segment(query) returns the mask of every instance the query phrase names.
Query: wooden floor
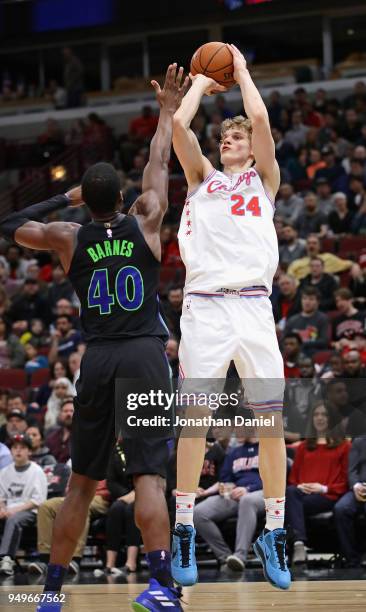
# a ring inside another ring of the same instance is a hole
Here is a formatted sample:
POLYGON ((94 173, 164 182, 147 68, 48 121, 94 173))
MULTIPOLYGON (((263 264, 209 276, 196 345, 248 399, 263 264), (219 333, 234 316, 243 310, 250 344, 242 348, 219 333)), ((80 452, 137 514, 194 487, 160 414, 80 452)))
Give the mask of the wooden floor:
MULTIPOLYGON (((366 581, 299 581, 293 583, 289 592, 282 592, 274 589, 264 582, 252 583, 204 583, 184 590, 183 605, 186 612, 255 612, 259 611, 268 612, 275 610, 283 612, 294 611, 299 612, 328 611, 351 612, 366 610, 366 581)), ((66 612, 121 612, 131 610, 130 603, 144 587, 140 584, 126 585, 109 585, 85 585, 65 586, 66 604, 63 608, 66 612)), ((40 593, 43 587, 0 587, 0 612, 13 612, 17 610, 35 610, 35 604, 7 604, 8 593, 40 593)))

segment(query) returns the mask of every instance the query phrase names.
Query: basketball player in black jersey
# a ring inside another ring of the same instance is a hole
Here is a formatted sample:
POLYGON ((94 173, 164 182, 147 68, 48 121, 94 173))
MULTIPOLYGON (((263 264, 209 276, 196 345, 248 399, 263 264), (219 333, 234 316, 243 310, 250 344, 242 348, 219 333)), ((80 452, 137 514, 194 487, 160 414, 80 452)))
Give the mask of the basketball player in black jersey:
MULTIPOLYGON (((105 478, 107 465, 115 436, 114 402, 115 382, 116 377, 148 379, 152 388, 170 392, 169 368, 164 349, 167 331, 160 317, 157 293, 161 255, 160 228, 168 203, 168 173, 172 136, 172 119, 186 90, 188 79, 183 80, 183 69, 171 64, 168 69, 162 91, 156 81, 152 81, 160 107, 159 123, 150 147, 150 158, 143 175, 142 192, 127 216, 121 213, 122 202, 119 177, 111 164, 98 163, 86 171, 81 185, 62 195, 12 214, 0 223, 0 229, 4 235, 29 248, 56 251, 81 303, 81 320, 87 346, 81 365, 81 374, 78 382, 72 433, 72 474, 66 499, 55 521, 51 554, 44 592, 52 595, 36 609, 45 612, 60 610, 61 606, 51 597, 60 592, 64 576, 85 523, 89 505, 95 493, 97 481, 105 478), (41 223, 45 216, 66 206, 78 206, 86 203, 93 221, 85 226, 63 222, 41 223)), ((179 600, 180 592, 174 588, 170 572, 170 529, 164 490, 165 467, 169 457, 166 439, 136 437, 125 440, 127 471, 134 479, 136 497, 135 517, 142 534, 151 573, 150 587, 132 604, 135 610, 161 611, 168 604, 172 612, 182 610, 179 600)))

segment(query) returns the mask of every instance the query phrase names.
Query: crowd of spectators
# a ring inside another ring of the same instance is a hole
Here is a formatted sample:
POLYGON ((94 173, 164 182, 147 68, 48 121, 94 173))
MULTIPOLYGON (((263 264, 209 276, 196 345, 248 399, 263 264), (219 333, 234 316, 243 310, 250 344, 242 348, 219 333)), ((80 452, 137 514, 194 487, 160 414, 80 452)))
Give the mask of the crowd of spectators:
MULTIPOLYGON (((275 225, 279 243, 279 265, 274 281, 271 300, 287 380, 284 411, 285 434, 289 457, 287 516, 295 563, 306 560, 307 529, 306 516, 332 510, 339 538, 338 549, 349 565, 358 565, 361 555, 353 529, 355 515, 366 510, 366 423, 366 397, 364 391, 366 360, 366 85, 360 82, 343 102, 320 90, 311 99, 301 87, 285 102, 275 91, 267 102, 282 180, 276 204, 275 225)), ((79 324, 77 298, 56 257, 49 253, 32 251, 1 241, 0 246, 0 414, 0 452, 1 484, 11 478, 17 483, 9 489, 0 484, 0 497, 8 503, 0 506, 0 524, 5 528, 0 551, 2 572, 11 576, 23 525, 38 525, 38 561, 34 561, 34 571, 42 572, 49 556, 52 522, 66 490, 70 466, 70 435, 75 387, 85 346, 79 324), (27 386, 16 390, 6 383, 6 372, 26 372, 27 386)), ((219 562, 227 562, 232 569, 244 569, 258 520, 263 513, 263 494, 258 468, 258 444, 254 438, 238 439, 229 435, 223 440, 209 442, 199 489, 196 522, 198 533, 209 545, 219 562), (223 537, 219 525, 229 517, 238 517, 237 537, 233 551, 223 537)), ((106 516, 105 573, 117 574, 121 542, 127 545, 124 572, 136 571, 141 537, 133 522, 134 493, 124 474, 123 444, 117 443, 106 482, 101 482, 89 517, 106 516)), ((170 333, 167 352, 173 375, 177 376, 184 272, 177 241, 177 230, 185 194, 184 178, 173 154, 171 162, 170 206, 161 231, 162 248, 161 303, 170 333)), ((120 172, 126 212, 141 191, 142 174, 157 119, 150 107, 145 107, 140 116, 131 121, 129 132, 113 144, 113 157, 120 172)), ((206 156, 218 167, 218 143, 221 121, 243 109, 230 107, 223 96, 217 96, 212 112, 202 107, 191 124, 206 156)), ((88 123, 79 122, 68 142, 62 134, 62 144, 90 138, 90 162, 94 161, 92 145, 111 131, 98 116, 89 116, 88 123)), ((80 541, 70 570, 77 571, 87 537, 87 528, 80 541)), ((170 503, 174 498, 174 466, 168 487, 170 503)), ((49 137, 55 139, 60 130, 50 123, 49 137)))

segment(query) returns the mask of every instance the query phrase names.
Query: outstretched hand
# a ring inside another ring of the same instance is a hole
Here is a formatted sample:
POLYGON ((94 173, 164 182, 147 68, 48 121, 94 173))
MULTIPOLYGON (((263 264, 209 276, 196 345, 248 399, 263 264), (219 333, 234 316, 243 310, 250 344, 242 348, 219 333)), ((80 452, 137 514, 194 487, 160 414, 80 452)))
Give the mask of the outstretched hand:
POLYGON ((185 94, 189 83, 188 75, 183 81, 183 76, 184 68, 180 67, 177 74, 177 64, 175 63, 168 66, 163 89, 162 89, 157 81, 153 80, 151 82, 152 86, 154 87, 157 99, 161 108, 169 112, 174 113, 178 109, 185 94))

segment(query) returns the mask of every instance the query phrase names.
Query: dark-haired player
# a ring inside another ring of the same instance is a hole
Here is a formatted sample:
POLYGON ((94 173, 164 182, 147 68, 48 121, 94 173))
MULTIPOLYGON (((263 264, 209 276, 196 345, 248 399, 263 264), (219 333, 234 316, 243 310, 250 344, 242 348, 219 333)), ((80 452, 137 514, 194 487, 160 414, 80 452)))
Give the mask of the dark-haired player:
MULTIPOLYGON (((54 525, 52 548, 44 592, 57 594, 61 589, 64 576, 85 523, 89 505, 94 495, 97 481, 104 478, 115 435, 114 396, 116 378, 139 378, 150 381, 152 388, 170 391, 169 369, 164 350, 167 331, 160 318, 157 294, 161 254, 160 227, 167 208, 168 166, 171 148, 173 116, 179 105, 187 85, 187 80, 182 84, 183 71, 174 64, 168 67, 163 90, 152 80, 160 107, 159 123, 150 147, 150 157, 143 176, 142 193, 127 216, 120 212, 122 204, 118 174, 110 164, 100 163, 89 168, 83 177, 82 186, 13 214, 0 223, 0 228, 4 235, 29 248, 56 251, 81 303, 81 319, 87 346, 81 365, 81 375, 78 383, 72 434, 72 474, 68 494, 54 525), (93 220, 85 226, 66 222, 41 223, 45 216, 66 206, 77 206, 83 203, 87 205, 93 220)), ((130 438, 125 441, 127 472, 133 476, 136 494, 135 517, 142 534, 151 573, 150 587, 139 596, 133 604, 134 609, 158 612, 166 609, 167 601, 171 611, 181 611, 180 592, 174 588, 170 572, 170 539, 169 520, 164 491, 165 468, 167 460, 167 440, 154 438, 130 438)), ((44 612, 60 610, 61 604, 42 603, 37 610, 44 612)))

